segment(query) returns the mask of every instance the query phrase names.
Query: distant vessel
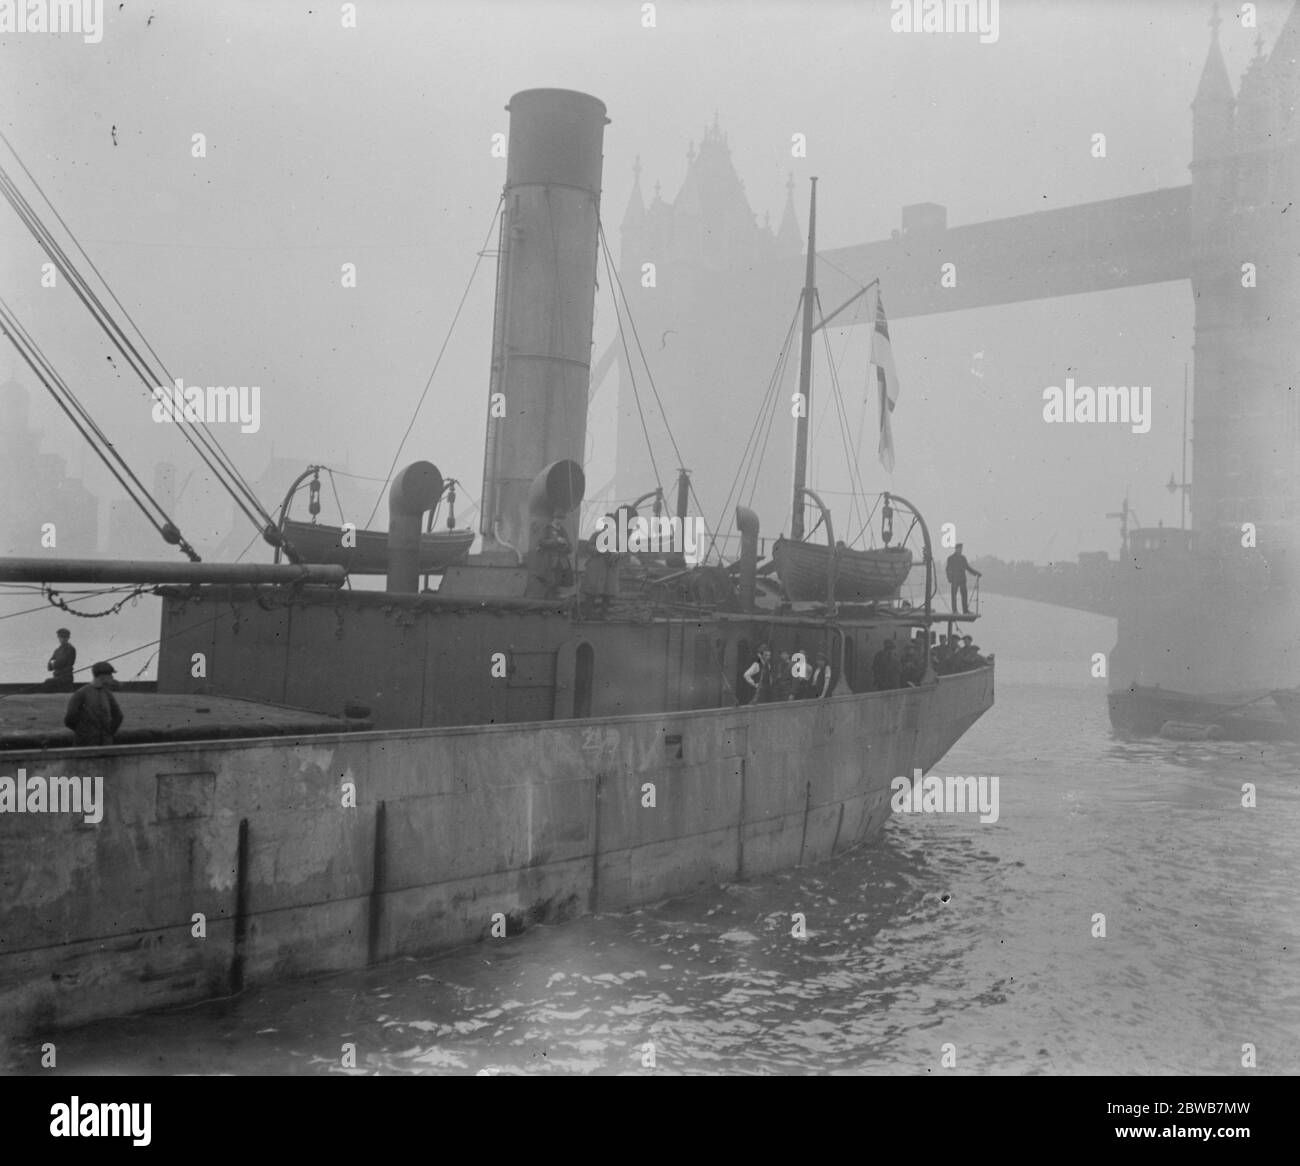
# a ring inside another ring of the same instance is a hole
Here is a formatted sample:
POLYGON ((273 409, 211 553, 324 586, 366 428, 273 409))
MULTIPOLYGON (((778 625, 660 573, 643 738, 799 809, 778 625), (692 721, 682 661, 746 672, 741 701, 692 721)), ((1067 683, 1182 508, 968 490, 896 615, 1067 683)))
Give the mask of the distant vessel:
POLYGON ((1127 528, 1127 504, 1118 574, 1118 640, 1110 659, 1109 716, 1120 731, 1156 733, 1169 721, 1217 726, 1225 737, 1300 739, 1294 692, 1300 684, 1300 398, 1295 374, 1300 365, 1300 233, 1294 212, 1300 168, 1300 8, 1294 5, 1267 58, 1258 49, 1235 94, 1215 35, 1193 104, 1192 273, 1196 354, 1193 391, 1194 483, 1170 479, 1169 490, 1190 493, 1192 528, 1127 528))
MULTIPOLYGON (((739 553, 730 564, 683 564, 671 555, 599 560, 579 538, 605 105, 586 94, 544 88, 513 96, 489 392, 507 408, 489 419, 478 553, 443 563, 437 590, 421 591, 423 520, 442 495, 444 478, 430 462, 411 463, 391 481, 382 591, 344 590, 331 530, 284 530, 317 563, 166 565, 157 690, 161 693, 225 697, 369 720, 373 732, 304 726, 299 735, 4 753, 5 774, 102 773, 108 795, 101 823, 92 827, 73 814, 0 813, 0 884, 7 888, 0 938, 0 1013, 24 1027, 49 1027, 237 991, 247 983, 422 953, 585 912, 620 910, 719 882, 826 859, 875 834, 890 815, 893 779, 931 769, 994 701, 993 664, 941 677, 927 663, 932 624, 971 618, 933 610, 934 564, 925 520, 904 498, 884 495, 884 515, 908 514, 924 574, 922 603, 896 598, 914 552, 901 546, 867 560, 883 570, 867 581, 857 557, 786 555, 788 599, 760 587, 758 516, 738 507, 739 553), (761 641, 778 653, 826 653, 833 666, 831 696, 747 704, 745 676, 761 641), (871 660, 885 640, 915 637, 927 662, 922 684, 872 692, 871 660), (877 591, 873 607, 840 610, 841 583, 857 600, 877 591)), ((0 579, 50 578, 58 569, 44 560, 0 565, 0 579)), ((151 564, 114 564, 104 578, 147 577, 151 564)), ((365 567, 377 566, 378 543, 362 550, 365 567)))

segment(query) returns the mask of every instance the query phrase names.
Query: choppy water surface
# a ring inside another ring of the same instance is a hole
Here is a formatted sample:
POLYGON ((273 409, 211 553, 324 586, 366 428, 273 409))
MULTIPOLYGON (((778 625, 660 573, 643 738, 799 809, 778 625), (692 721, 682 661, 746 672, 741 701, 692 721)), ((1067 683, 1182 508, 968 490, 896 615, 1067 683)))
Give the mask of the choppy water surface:
MULTIPOLYGON (((1300 921, 1294 882, 1300 806, 1300 750, 1292 746, 1120 741, 1109 733, 1102 681, 1088 678, 1088 657, 1113 645, 1111 621, 1003 599, 980 627, 982 641, 999 652, 998 703, 934 771, 1000 776, 1000 820, 983 826, 976 816, 896 816, 873 844, 820 866, 724 887, 628 914, 584 919, 426 959, 250 992, 237 1001, 92 1026, 58 1035, 59 1069, 67 1072, 396 1073, 644 1073, 645 1047, 653 1044, 655 1071, 671 1073, 920 1073, 939 1070, 942 1045, 955 1045, 958 1071, 985 1073, 1239 1073, 1242 1044, 1257 1045, 1260 1073, 1300 1072, 1300 921), (1244 782, 1257 785, 1258 808, 1240 807, 1244 782), (791 936, 795 912, 807 917, 807 939, 791 936), (1095 913, 1105 914, 1107 938, 1092 938, 1095 913), (344 1044, 356 1045, 356 1068, 342 1065, 344 1044)), ((33 1065, 31 1047, 12 1051, 10 1068, 33 1065)))

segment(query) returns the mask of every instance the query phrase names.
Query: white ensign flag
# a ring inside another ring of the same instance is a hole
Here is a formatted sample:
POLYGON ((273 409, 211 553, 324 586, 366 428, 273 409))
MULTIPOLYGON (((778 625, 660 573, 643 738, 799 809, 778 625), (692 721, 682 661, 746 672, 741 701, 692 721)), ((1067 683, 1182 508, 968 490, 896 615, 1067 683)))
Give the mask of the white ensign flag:
POLYGON ((890 417, 895 407, 899 393, 899 385, 892 353, 887 321, 880 293, 877 289, 876 313, 872 336, 870 363, 875 367, 879 401, 880 433, 878 452, 882 464, 888 472, 893 473, 895 461, 890 417))

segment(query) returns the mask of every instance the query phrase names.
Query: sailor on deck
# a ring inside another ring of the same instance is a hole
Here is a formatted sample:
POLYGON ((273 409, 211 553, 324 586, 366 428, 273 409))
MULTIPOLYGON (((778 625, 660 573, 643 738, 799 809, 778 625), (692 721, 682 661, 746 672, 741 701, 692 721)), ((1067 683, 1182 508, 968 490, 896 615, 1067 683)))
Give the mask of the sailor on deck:
POLYGON ((92 683, 77 690, 69 699, 64 720, 65 725, 74 732, 74 744, 78 746, 111 745, 123 719, 120 707, 107 686, 115 670, 110 662, 97 662, 92 667, 92 683))
POLYGON ((773 699, 773 686, 771 652, 768 644, 759 644, 756 658, 743 675, 743 679, 752 687, 753 693, 750 703, 767 703, 773 699))
POLYGON ((895 642, 892 638, 885 641, 882 648, 875 654, 872 667, 876 690, 889 690, 901 687, 900 668, 898 659, 894 655, 895 642))
POLYGON ((545 598, 556 598, 562 588, 570 587, 573 582, 572 549, 564 523, 564 514, 557 511, 550 522, 544 527, 538 544, 539 556, 539 569, 538 576, 545 588, 545 598))
POLYGON ((963 614, 970 614, 967 591, 967 573, 980 577, 982 573, 972 568, 963 553, 963 543, 957 543, 953 554, 949 556, 946 562, 946 576, 951 586, 951 610, 955 613, 957 609, 957 598, 960 591, 963 614))
POLYGON ((809 688, 808 696, 814 699, 819 699, 828 696, 830 692, 832 676, 832 672, 826 651, 819 651, 816 656, 816 665, 808 682, 809 688))
MULTIPOLYGON (((619 583, 620 555, 613 550, 600 551, 600 530, 591 535, 583 545, 586 553, 582 569, 581 588, 584 598, 588 599, 601 614, 608 614, 611 604, 619 595, 619 583)), ((618 529, 619 517, 614 514, 607 514, 602 521, 606 530, 613 531, 618 529)))
POLYGON ((47 670, 53 674, 45 683, 44 688, 48 691, 74 691, 74 668, 76 657, 76 649, 70 642, 70 631, 66 628, 58 628, 56 634, 59 642, 47 664, 47 670))

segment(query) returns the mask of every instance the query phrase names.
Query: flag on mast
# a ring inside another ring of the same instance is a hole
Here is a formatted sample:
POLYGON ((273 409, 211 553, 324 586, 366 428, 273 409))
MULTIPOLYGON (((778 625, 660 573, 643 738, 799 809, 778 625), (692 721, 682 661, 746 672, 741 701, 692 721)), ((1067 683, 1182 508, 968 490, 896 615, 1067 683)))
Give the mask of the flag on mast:
POLYGON ((895 463, 891 423, 890 419, 899 395, 899 385, 893 358, 887 320, 880 292, 877 288, 876 310, 869 361, 875 368, 878 388, 880 427, 878 453, 882 464, 888 472, 893 473, 895 463))

